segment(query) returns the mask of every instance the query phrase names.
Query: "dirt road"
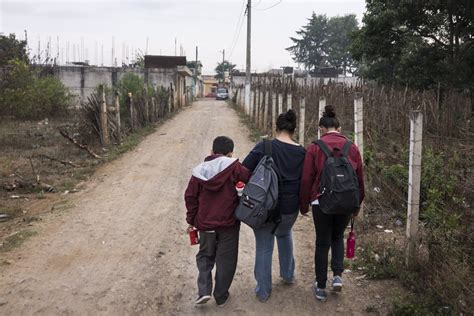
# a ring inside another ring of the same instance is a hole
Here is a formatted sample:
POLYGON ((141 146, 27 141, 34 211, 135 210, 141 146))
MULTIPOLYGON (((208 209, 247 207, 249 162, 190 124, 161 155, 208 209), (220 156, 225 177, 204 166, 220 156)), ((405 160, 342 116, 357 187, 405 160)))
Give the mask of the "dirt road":
POLYGON ((136 314, 158 315, 221 314, 252 314, 259 315, 274 314, 297 315, 365 314, 368 307, 377 310, 383 315, 386 311, 385 297, 391 295, 390 284, 355 280, 351 272, 346 275, 346 287, 341 295, 332 294, 326 303, 315 302, 310 288, 313 278, 313 262, 314 232, 309 218, 299 218, 295 228, 295 241, 297 269, 297 283, 291 286, 279 285, 277 276, 278 262, 274 261, 274 290, 270 299, 265 305, 255 300, 253 272, 254 242, 253 233, 246 227, 242 227, 238 270, 231 291, 234 300, 223 309, 219 309, 212 303, 201 309, 193 308, 192 301, 196 292, 195 280, 196 274, 195 259, 196 247, 189 246, 187 236, 184 232, 186 227, 183 194, 193 166, 200 162, 209 151, 213 137, 224 134, 232 137, 236 144, 235 156, 243 158, 253 145, 248 138, 248 130, 243 127, 234 111, 223 102, 211 101, 199 101, 167 122, 133 151, 101 169, 82 191, 67 201, 71 208, 58 217, 38 227, 39 233, 20 248, 6 255, 12 263, 2 267, 0 285, 0 315, 36 314, 102 314, 113 315, 136 314))

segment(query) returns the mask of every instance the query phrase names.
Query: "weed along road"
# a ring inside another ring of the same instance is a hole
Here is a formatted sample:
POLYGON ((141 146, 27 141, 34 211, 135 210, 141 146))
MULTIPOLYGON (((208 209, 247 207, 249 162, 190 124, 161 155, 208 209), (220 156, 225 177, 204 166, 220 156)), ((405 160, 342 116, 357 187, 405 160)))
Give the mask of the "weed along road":
POLYGON ((355 315, 365 314, 370 308, 384 314, 388 311, 389 303, 384 302, 396 291, 390 282, 367 281, 359 274, 347 273, 344 291, 340 294, 331 294, 327 302, 317 303, 310 288, 314 280, 313 264, 314 232, 311 218, 300 216, 295 227, 296 285, 284 285, 279 283, 277 255, 275 249, 273 275, 274 288, 270 300, 264 304, 255 299, 253 270, 255 245, 252 231, 242 224, 238 268, 231 290, 232 300, 224 309, 218 309, 213 302, 197 310, 192 303, 196 293, 197 268, 195 262, 196 247, 189 244, 186 228, 183 193, 193 169, 210 151, 213 138, 219 135, 227 135, 236 142, 235 157, 244 158, 254 144, 248 137, 249 132, 234 110, 223 101, 203 100, 195 103, 181 112, 150 135, 134 150, 99 170, 81 192, 67 199, 68 208, 39 225, 38 233, 20 247, 4 255, 9 264, 2 265, 0 285, 0 315, 100 314, 109 315, 141 314, 152 315, 231 314, 260 315, 330 315, 334 314, 355 315))

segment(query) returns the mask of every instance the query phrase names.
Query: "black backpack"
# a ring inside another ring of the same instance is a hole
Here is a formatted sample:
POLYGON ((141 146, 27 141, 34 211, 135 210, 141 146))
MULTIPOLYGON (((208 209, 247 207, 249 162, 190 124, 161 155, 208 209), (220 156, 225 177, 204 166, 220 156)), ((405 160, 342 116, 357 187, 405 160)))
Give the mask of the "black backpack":
POLYGON ((357 175, 348 158, 349 152, 352 142, 348 140, 344 145, 339 155, 335 156, 333 151, 322 140, 318 140, 313 143, 319 146, 327 157, 321 174, 320 183, 320 195, 318 200, 321 211, 326 214, 337 215, 346 215, 355 213, 360 208, 360 192, 357 175))
POLYGON ((272 145, 271 140, 264 140, 265 151, 264 155, 254 170, 249 180, 244 189, 238 205, 235 211, 235 217, 239 220, 245 223, 254 229, 259 228, 268 222, 272 221, 277 223, 278 217, 275 210, 278 202, 278 193, 280 180, 279 175, 272 156, 272 145))

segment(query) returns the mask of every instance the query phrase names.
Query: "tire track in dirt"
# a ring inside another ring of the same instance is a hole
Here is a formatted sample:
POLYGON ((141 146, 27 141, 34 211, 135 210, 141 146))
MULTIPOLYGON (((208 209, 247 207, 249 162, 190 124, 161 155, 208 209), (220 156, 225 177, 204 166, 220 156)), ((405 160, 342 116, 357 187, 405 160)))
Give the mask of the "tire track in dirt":
POLYGON ((314 232, 310 218, 300 217, 295 227, 295 250, 297 269, 297 284, 288 287, 278 283, 278 264, 274 255, 274 287, 272 296, 266 304, 258 303, 254 294, 253 262, 254 258, 254 239, 252 231, 243 225, 241 231, 238 269, 231 291, 233 299, 225 309, 218 309, 213 302, 200 309, 194 308, 192 304, 196 289, 197 270, 195 260, 196 247, 191 247, 184 231, 186 227, 183 194, 193 168, 209 153, 213 138, 219 135, 227 135, 235 140, 235 157, 243 158, 253 146, 248 137, 248 130, 243 127, 234 111, 223 102, 206 100, 197 102, 160 127, 155 133, 147 137, 136 149, 98 171, 85 190, 69 200, 75 206, 58 219, 43 225, 41 233, 7 256, 13 260, 15 264, 2 268, 0 294, 5 304, 0 306, 0 314, 8 315, 29 314, 95 314, 119 315, 130 314, 162 315, 219 314, 266 315, 311 315, 315 313, 357 315, 364 314, 367 305, 380 306, 380 314, 386 313, 385 297, 392 295, 390 285, 385 282, 372 282, 359 286, 349 273, 343 295, 332 295, 328 301, 322 304, 315 302, 310 287, 313 281, 314 232))

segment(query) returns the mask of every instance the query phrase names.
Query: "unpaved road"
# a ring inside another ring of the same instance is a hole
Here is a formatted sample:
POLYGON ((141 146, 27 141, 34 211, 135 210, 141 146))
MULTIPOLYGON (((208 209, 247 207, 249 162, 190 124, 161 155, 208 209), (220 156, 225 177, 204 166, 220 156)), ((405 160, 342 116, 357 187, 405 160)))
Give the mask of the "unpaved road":
POLYGON ((18 249, 5 255, 12 264, 1 267, 0 291, 0 315, 56 314, 117 315, 135 314, 162 315, 219 314, 266 315, 330 315, 334 314, 355 315, 364 314, 369 306, 384 315, 387 311, 386 297, 393 295, 390 283, 358 281, 352 273, 346 275, 346 287, 341 295, 332 294, 326 303, 317 303, 312 295, 314 234, 310 218, 300 217, 295 227, 295 246, 297 269, 297 283, 289 287, 278 283, 278 263, 274 254, 274 289, 270 299, 265 305, 255 299, 253 273, 254 237, 250 229, 242 225, 238 270, 231 289, 232 301, 223 309, 218 309, 213 301, 204 308, 197 309, 191 304, 196 292, 195 280, 197 271, 195 264, 196 247, 191 247, 184 231, 186 227, 183 194, 193 167, 209 153, 212 140, 217 135, 229 135, 236 143, 235 157, 243 158, 253 145, 248 138, 248 130, 243 127, 234 111, 223 102, 209 101, 198 101, 163 125, 132 152, 99 170, 83 191, 67 201, 71 208, 38 227, 39 233, 18 249))

